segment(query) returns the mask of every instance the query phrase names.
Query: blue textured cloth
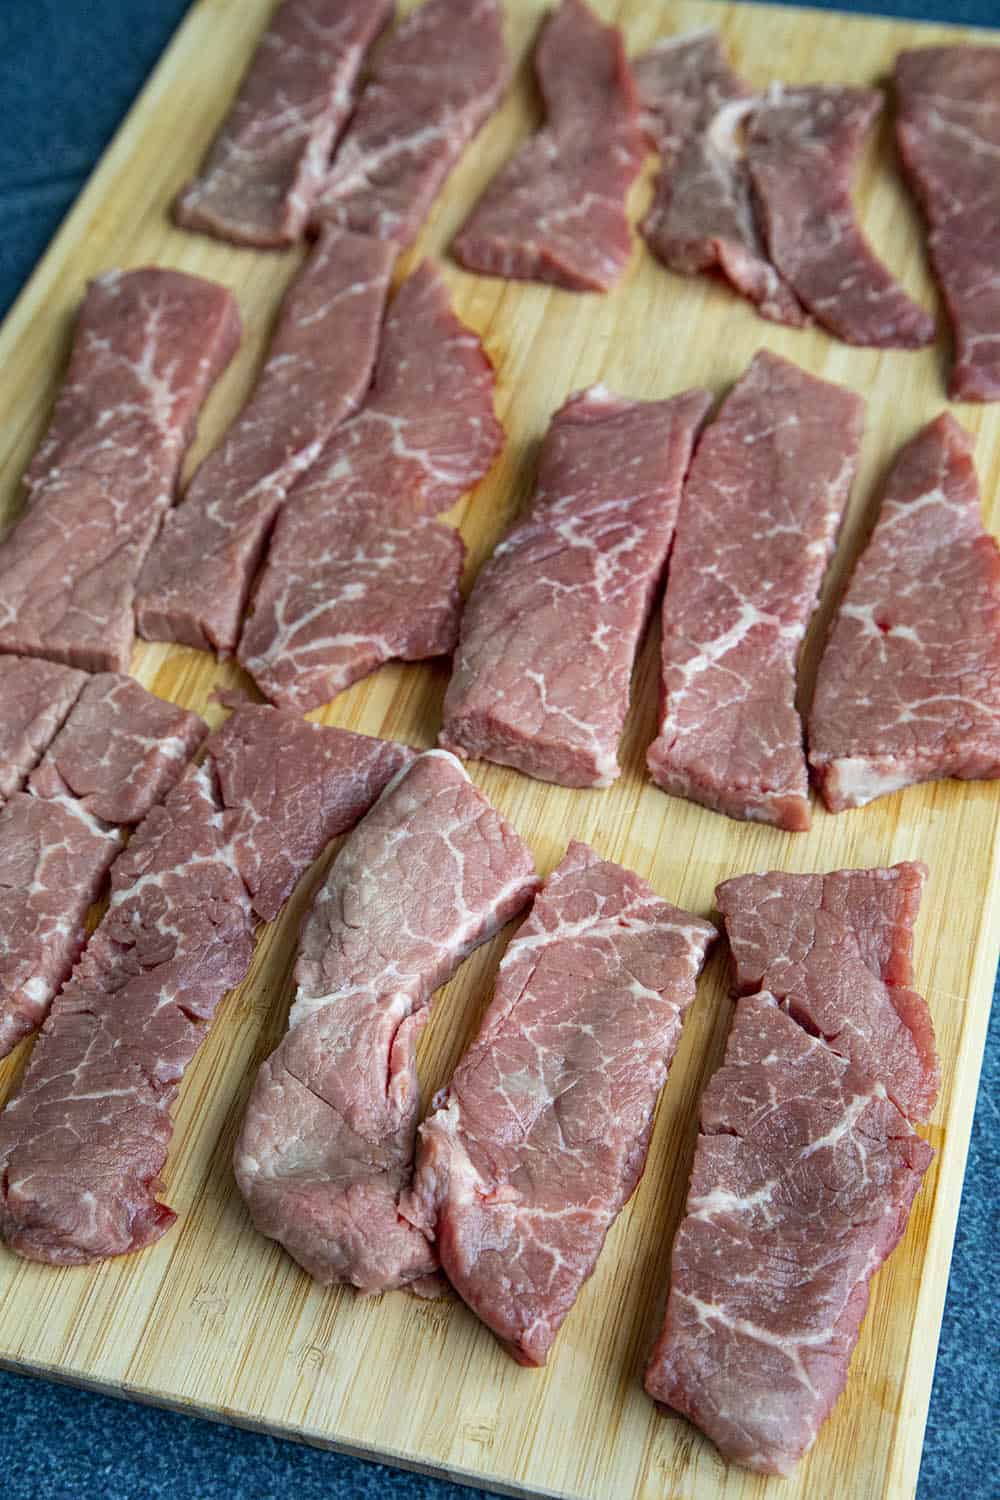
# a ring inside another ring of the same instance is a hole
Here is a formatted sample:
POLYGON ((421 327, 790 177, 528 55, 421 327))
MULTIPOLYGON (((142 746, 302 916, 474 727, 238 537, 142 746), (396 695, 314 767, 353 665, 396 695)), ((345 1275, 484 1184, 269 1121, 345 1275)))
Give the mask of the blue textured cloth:
MULTIPOLYGON (((305 1500, 460 1500, 469 1490, 274 1439, 0 1372, 0 1492, 6 1500, 79 1500, 128 1500, 305 1500)), ((187 8, 187 0, 0 0, 0 210, 0 313, 11 303, 187 8)), ((1000 1008, 995 1006, 970 1151, 918 1491, 921 1500, 996 1500, 996 1456, 988 1439, 1000 1421, 995 1245, 998 1180, 1000 1008)), ((867 5, 841 0, 837 8, 967 24, 1000 25, 1000 0, 887 0, 867 5)), ((846 1494, 829 1500, 863 1500, 846 1494)))

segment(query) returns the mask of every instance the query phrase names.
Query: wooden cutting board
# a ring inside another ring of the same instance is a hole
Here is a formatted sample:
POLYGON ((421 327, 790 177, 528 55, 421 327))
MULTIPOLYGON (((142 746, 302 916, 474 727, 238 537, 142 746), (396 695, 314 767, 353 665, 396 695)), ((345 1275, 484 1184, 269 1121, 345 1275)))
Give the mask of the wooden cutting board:
MULTIPOLYGON (((1000 935, 997 877, 998 787, 984 784, 923 786, 837 818, 818 810, 809 835, 739 824, 662 794, 641 770, 657 712, 656 638, 648 639, 637 671, 621 781, 609 791, 567 791, 480 764, 471 773, 530 842, 545 873, 575 835, 638 870, 667 898, 706 915, 723 876, 774 867, 806 872, 924 858, 932 871, 917 932, 917 982, 931 1003, 943 1064, 944 1084, 928 1135, 937 1152, 901 1246, 878 1277, 846 1393, 795 1480, 766 1480, 726 1466, 690 1425, 657 1412, 640 1389, 644 1356, 661 1318, 671 1239, 682 1208, 702 1084, 719 1059, 729 1021, 724 952, 706 972, 660 1105, 646 1173, 542 1372, 518 1368, 458 1301, 425 1304, 401 1293, 370 1300, 316 1287, 277 1247, 254 1234, 233 1182, 229 1159, 250 1080, 284 1028, 297 926, 318 873, 306 880, 282 920, 264 932, 249 979, 228 998, 182 1089, 164 1194, 181 1219, 153 1249, 97 1268, 59 1270, 26 1264, 0 1248, 0 1363, 503 1490, 601 1500, 728 1500, 911 1496, 916 1478, 1000 935)), ((945 345, 921 354, 852 350, 817 332, 781 331, 719 285, 667 274, 638 245, 624 282, 610 297, 584 296, 470 276, 445 263, 459 314, 481 332, 499 371, 498 412, 510 439, 496 470, 454 514, 470 547, 470 580, 530 490, 535 443, 567 393, 598 379, 633 397, 662 397, 701 383, 722 394, 763 343, 868 400, 863 462, 841 544, 805 656, 806 687, 834 594, 863 534, 874 487, 902 441, 944 407, 945 345)), ((20 475, 45 425, 85 281, 103 269, 157 262, 216 278, 234 289, 247 322, 245 346, 207 406, 193 461, 214 445, 246 395, 296 256, 236 250, 172 228, 167 208, 207 147, 272 6, 272 0, 199 0, 0 333, 0 514, 17 513, 20 475)), ((597 9, 622 21, 633 53, 661 35, 718 24, 737 65, 758 86, 773 78, 869 84, 886 75, 899 48, 973 33, 816 12, 646 0, 598 0, 597 9)), ((328 722, 429 746, 438 729, 446 667, 386 667, 317 716, 328 722)), ((873 242, 915 297, 936 308, 915 212, 896 172, 887 124, 860 172, 857 198, 873 242)), ((404 272, 427 253, 442 254, 468 208, 536 118, 526 67, 514 89, 449 184, 404 272)), ((476 1028, 508 933, 473 958, 440 997, 420 1057, 425 1087, 439 1086, 476 1028)), ((243 683, 240 672, 189 649, 140 644, 133 671, 151 689, 220 721, 212 688, 243 683)), ((979 471, 993 527, 1000 530, 1000 405, 957 411, 976 434, 979 471)), ((546 0, 506 0, 512 53, 525 58, 546 0)), ((16 1085, 28 1046, 0 1067, 0 1100, 16 1085)), ((649 185, 637 187, 636 217, 649 185)))

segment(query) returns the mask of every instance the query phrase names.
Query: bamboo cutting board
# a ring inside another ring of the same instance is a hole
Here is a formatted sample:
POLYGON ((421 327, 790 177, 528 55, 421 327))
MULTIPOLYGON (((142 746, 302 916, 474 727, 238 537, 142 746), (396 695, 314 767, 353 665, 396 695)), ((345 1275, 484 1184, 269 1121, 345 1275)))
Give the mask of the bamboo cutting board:
MULTIPOLYGON (((930 999, 945 1079, 928 1135, 937 1152, 902 1244, 878 1278, 846 1393, 795 1480, 767 1480, 728 1467, 690 1425, 655 1411, 640 1389, 644 1356, 662 1315, 670 1242, 682 1208, 702 1083, 718 1063, 730 1017, 723 952, 710 962, 662 1098, 645 1178, 616 1226, 544 1372, 517 1367, 461 1304, 318 1289, 276 1246, 253 1233, 230 1174, 230 1153, 251 1077, 284 1028, 297 926, 319 869, 262 939, 249 979, 228 998, 182 1089, 164 1196, 181 1214, 175 1229, 149 1251, 92 1269, 29 1266, 0 1247, 0 1364, 451 1476, 500 1491, 608 1500, 821 1500, 913 1494, 1000 936, 997 786, 949 783, 914 789, 837 818, 818 810, 809 835, 738 824, 660 793, 643 778, 643 753, 655 730, 658 641, 650 637, 638 664, 621 781, 608 792, 567 791, 480 764, 471 773, 530 842, 545 873, 575 835, 636 869, 667 898, 707 915, 718 880, 749 869, 823 870, 922 857, 932 871, 917 932, 917 983, 930 999)), ((582 296, 446 271, 459 314, 483 334, 498 371, 498 411, 510 441, 493 474, 454 514, 470 547, 470 580, 530 490, 535 444, 568 392, 600 379, 629 396, 662 397, 699 383, 721 395, 762 343, 866 397, 868 424, 860 477, 804 663, 807 688, 832 599, 863 534, 873 489, 900 443, 944 406, 944 347, 918 354, 849 349, 823 334, 776 329, 719 285, 669 275, 638 246, 623 284, 609 297, 582 296)), ((0 515, 16 514, 20 476, 44 427, 86 278, 107 268, 157 262, 215 278, 234 288, 247 323, 245 346, 207 406, 193 462, 215 443, 245 397, 296 256, 236 250, 172 228, 167 205, 202 157, 274 0, 199 0, 0 333, 0 515)), ((737 66, 759 86, 774 78, 868 84, 886 74, 899 47, 963 36, 954 30, 804 11, 647 0, 598 0, 596 9, 624 23, 631 53, 663 34, 719 24, 737 66)), ((427 746, 438 731, 445 667, 385 667, 317 718, 427 746)), ((871 239, 914 296, 936 307, 914 210, 895 171, 887 125, 859 175, 858 198, 871 239)), ((451 181, 403 272, 444 247, 490 176, 535 122, 525 67, 513 91, 451 181)), ((421 1072, 428 1091, 443 1082, 478 1024, 506 936, 479 952, 442 994, 422 1047, 421 1072)), ((213 687, 244 683, 237 669, 185 648, 141 644, 132 668, 145 685, 219 722, 213 687)), ((979 472, 993 530, 1000 530, 1000 406, 958 409, 976 435, 979 472)), ((546 0, 506 0, 512 54, 525 58, 546 0)), ((27 1045, 0 1067, 0 1101, 11 1092, 27 1057, 27 1045)))

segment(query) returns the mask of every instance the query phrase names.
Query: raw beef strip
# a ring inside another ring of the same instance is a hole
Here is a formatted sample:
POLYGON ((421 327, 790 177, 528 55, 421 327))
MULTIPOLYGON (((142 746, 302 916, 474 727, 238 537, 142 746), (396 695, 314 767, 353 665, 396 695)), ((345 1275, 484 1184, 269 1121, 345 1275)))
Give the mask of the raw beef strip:
POLYGON ((0 1057, 5 1056, 43 1021, 53 997, 84 946, 87 911, 100 894, 108 871, 122 847, 122 831, 91 816, 77 800, 69 796, 44 798, 16 791, 0 811, 0 1057))
POLYGON ((875 531, 855 570, 821 662, 809 725, 810 763, 828 809, 836 813, 916 782, 948 776, 973 779, 1000 777, 1000 553, 993 538, 984 532, 970 438, 946 413, 926 427, 904 447, 889 478, 875 531))
POLYGON ((927 870, 921 863, 902 863, 888 869, 838 871, 828 874, 791 875, 780 872, 737 877, 722 883, 716 893, 733 954, 737 990, 743 994, 765 989, 797 1020, 883 1086, 897 1107, 910 1119, 925 1121, 934 1105, 940 1078, 932 1021, 925 999, 912 990, 912 934, 927 870))
POLYGON ((717 269, 733 286, 757 306, 762 316, 794 327, 809 321, 795 296, 769 260, 756 219, 751 183, 741 138, 752 103, 751 87, 729 67, 716 32, 708 31, 661 41, 633 64, 646 131, 661 158, 651 206, 640 228, 651 252, 672 270, 687 275, 717 269))
POLYGON ((664 402, 627 401, 598 386, 569 400, 555 416, 542 449, 536 492, 528 512, 480 572, 463 617, 461 637, 445 702, 441 745, 458 753, 511 765, 533 776, 571 786, 605 786, 619 775, 617 748, 627 712, 633 662, 671 544, 682 485, 696 435, 712 399, 698 389, 664 402))
POLYGON ((389 312, 369 399, 360 413, 333 433, 316 465, 294 490, 281 513, 237 656, 265 696, 301 712, 318 705, 393 656, 413 660, 448 652, 455 645, 460 605, 458 586, 464 552, 458 533, 426 519, 451 506, 485 474, 504 441, 493 411, 494 376, 478 337, 454 316, 440 274, 427 263, 403 285, 389 312))
POLYGON ((258 1230, 280 1242, 318 1281, 350 1283, 366 1293, 384 1290, 423 1278, 435 1268, 435 1254, 422 1233, 399 1216, 399 1199, 410 1178, 419 1100, 413 1053, 434 991, 449 979, 463 958, 523 908, 537 886, 531 852, 473 785, 452 755, 431 750, 400 774, 342 849, 304 925, 296 969, 297 990, 288 1034, 258 1074, 235 1151, 236 1177, 258 1230))
POLYGON ((212 754, 236 862, 256 915, 267 921, 275 919, 302 873, 334 838, 354 826, 400 769, 413 759, 414 752, 400 744, 313 723, 267 706, 243 706, 212 737, 212 754))
POLYGON ((674 1243, 666 1320, 646 1373, 648 1394, 689 1417, 710 1437, 726 1458, 765 1473, 788 1474, 808 1450, 841 1392, 867 1305, 869 1280, 903 1235, 913 1200, 933 1154, 873 1080, 784 1015, 768 993, 739 1000, 723 1067, 713 1076, 701 1104, 701 1126, 684 1218, 674 1243))
POLYGON ((26 778, 61 726, 87 678, 83 673, 68 667, 31 658, 0 656, 0 809, 6 797, 23 787, 26 778))
POLYGON ((930 258, 947 306, 955 343, 955 359, 948 390, 953 400, 1000 400, 1000 85, 1000 48, 965 45, 902 52, 897 59, 895 79, 898 103, 897 134, 902 161, 928 221, 930 258))
POLYGON ((737 818, 755 819, 797 831, 809 827, 808 784, 800 721, 795 706, 796 662, 854 474, 861 439, 863 404, 852 392, 817 379, 767 351, 761 351, 725 401, 716 422, 702 435, 681 505, 663 608, 661 732, 646 756, 653 779, 666 790, 737 818))
POLYGON ((684 1013, 695 996, 695 981, 716 931, 710 924, 659 899, 643 879, 573 842, 506 953, 482 1028, 420 1132, 413 1192, 404 1209, 436 1240, 442 1267, 457 1291, 521 1363, 542 1365, 563 1322, 595 1265, 608 1231, 642 1176, 655 1104, 680 1036, 684 1013))
POLYGON ((393 758, 407 753, 360 735, 289 721, 271 710, 243 709, 206 746, 206 756, 148 816, 113 867, 111 905, 38 1037, 21 1090, 0 1117, 0 1233, 21 1255, 58 1264, 83 1263, 139 1249, 167 1230, 176 1215, 155 1197, 172 1132, 170 1110, 180 1084, 225 992, 244 978, 253 950, 253 908, 271 912, 326 840, 363 811, 365 781, 374 795, 393 758), (229 808, 227 795, 255 798, 229 808), (277 840, 283 839, 281 859, 273 860, 277 840))
POLYGON ((316 201, 313 217, 319 223, 330 220, 364 234, 407 246, 417 235, 437 193, 465 149, 494 108, 507 80, 501 0, 425 0, 404 20, 381 51, 316 201))
POLYGON ((489 274, 548 282, 572 290, 608 291, 624 269, 631 250, 625 199, 644 159, 636 96, 619 29, 599 23, 582 0, 563 0, 545 25, 534 58, 546 115, 546 126, 527 142, 497 175, 454 242, 453 252, 464 267, 489 274))
POLYGON ((108 672, 88 679, 63 727, 29 781, 30 790, 41 797, 65 796, 75 798, 88 814, 105 822, 126 825, 139 823, 176 782, 206 734, 206 725, 199 716, 151 694, 133 678, 108 672))
POLYGON ((235 243, 267 248, 288 245, 301 235, 324 177, 331 150, 354 104, 357 77, 366 53, 394 12, 393 0, 284 0, 262 39, 234 103, 204 163, 201 174, 182 191, 174 210, 179 224, 235 243))
POLYGON ((63 726, 29 780, 29 792, 12 795, 0 816, 0 1057, 39 1025, 84 944, 87 911, 100 894, 107 873, 123 844, 120 826, 138 822, 177 781, 206 730, 199 717, 153 696, 132 679, 108 673, 88 680, 63 726))
POLYGON ((170 512, 140 576, 136 604, 137 628, 148 639, 164 639, 225 653, 235 650, 247 597, 277 513, 293 483, 316 460, 326 438, 361 402, 369 386, 394 256, 390 247, 331 228, 325 231, 285 298, 256 389, 221 445, 198 470, 181 505, 170 512))
POLYGON ((799 299, 822 325, 849 344, 913 349, 934 342, 934 319, 914 303, 873 253, 859 227, 850 195, 853 169, 864 140, 883 104, 879 91, 842 87, 785 88, 779 85, 772 88, 751 115, 748 130, 747 161, 757 199, 770 259, 799 299))
POLYGON ((128 670, 134 634, 133 601, 137 576, 163 517, 172 502, 179 470, 205 396, 237 347, 240 323, 235 301, 224 287, 170 269, 112 272, 90 283, 79 319, 69 365, 47 433, 27 471, 28 509, 0 545, 0 650, 48 657, 90 670, 128 670))

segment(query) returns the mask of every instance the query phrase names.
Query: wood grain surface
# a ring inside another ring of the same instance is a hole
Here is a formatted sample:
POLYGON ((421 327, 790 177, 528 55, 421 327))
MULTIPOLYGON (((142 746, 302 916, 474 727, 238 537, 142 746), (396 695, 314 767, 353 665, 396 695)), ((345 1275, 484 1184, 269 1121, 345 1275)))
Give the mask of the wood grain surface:
MULTIPOLYGON (((808 872, 922 857, 932 872, 917 930, 917 981, 932 1006, 945 1080, 927 1135, 939 1154, 921 1189, 905 1240, 878 1277, 846 1393, 795 1480, 767 1480, 727 1466, 690 1425, 655 1411, 641 1390, 642 1361, 662 1315, 670 1245, 683 1203, 702 1084, 719 1059, 729 1021, 724 952, 710 961, 661 1102, 646 1173, 565 1327, 546 1371, 518 1368, 458 1301, 427 1304, 400 1293, 369 1300, 315 1286, 277 1247, 254 1234, 234 1185, 229 1159, 250 1080, 285 1026, 296 930, 319 871, 305 881, 282 919, 264 932, 249 979, 228 997, 182 1088, 164 1192, 180 1222, 151 1250, 96 1268, 59 1270, 26 1264, 0 1248, 0 1363, 457 1478, 501 1491, 612 1500, 749 1500, 772 1493, 786 1500, 911 1496, 915 1483, 1000 934, 996 886, 998 787, 949 783, 916 788, 837 818, 817 809, 809 835, 739 824, 660 793, 643 776, 643 752, 655 733, 658 640, 653 632, 638 663, 620 783, 608 791, 568 791, 480 764, 471 773, 527 838, 546 873, 574 835, 633 867, 669 899, 707 915, 721 877, 772 867, 808 872)), ((805 694, 832 601, 871 519, 873 490, 901 442, 944 407, 945 342, 920 354, 849 349, 820 332, 776 329, 719 284, 673 277, 636 243, 628 273, 612 296, 587 296, 475 277, 444 262, 459 313, 483 335, 498 372, 498 411, 510 441, 490 478, 453 513, 469 545, 469 580, 530 490, 536 442, 567 393, 598 379, 633 397, 664 397, 696 383, 723 394, 763 343, 868 400, 863 460, 845 529, 804 659, 805 694)), ((12 518, 21 502, 18 480, 46 422, 86 278, 107 268, 159 262, 218 279, 236 292, 248 329, 243 349, 206 408, 192 464, 214 445, 246 395, 296 256, 233 249, 171 227, 167 207, 204 152, 270 11, 273 0, 198 0, 0 333, 0 514, 12 518)), ((624 23, 632 53, 664 34, 719 24, 736 64, 758 86, 773 78, 870 83, 887 75, 899 47, 962 35, 951 30, 814 12, 651 0, 598 0, 597 10, 624 23)), ((385 667, 316 718, 429 746, 438 730, 446 666, 385 667)), ((913 295, 937 309, 916 214, 897 173, 886 122, 859 173, 858 200, 870 238, 913 295)), ((444 249, 473 201, 537 116, 526 67, 453 178, 401 273, 444 249)), ((480 1018, 508 933, 473 958, 440 996, 419 1059, 427 1090, 443 1082, 480 1018)), ((238 669, 186 648, 140 644, 132 668, 143 684, 218 721, 213 688, 245 684, 238 669)), ((955 408, 977 437, 977 461, 991 525, 1000 529, 1000 406, 955 408)), ((509 46, 525 59, 545 0, 507 0, 509 46)), ((0 1067, 0 1099, 16 1085, 28 1045, 0 1067)), ((648 193, 648 173, 632 201, 637 218, 648 193)))

